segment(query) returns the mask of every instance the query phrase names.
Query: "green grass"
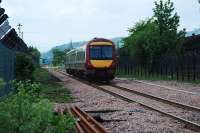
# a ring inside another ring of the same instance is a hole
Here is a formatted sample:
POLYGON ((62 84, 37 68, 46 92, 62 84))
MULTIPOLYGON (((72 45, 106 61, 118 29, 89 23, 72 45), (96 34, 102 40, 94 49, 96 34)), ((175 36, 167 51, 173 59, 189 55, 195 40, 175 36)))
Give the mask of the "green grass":
POLYGON ((61 87, 63 86, 57 83, 49 83, 47 84, 42 84, 42 86, 41 95, 45 98, 49 99, 50 101, 60 103, 64 103, 72 101, 72 97, 70 91, 68 89, 61 87))
POLYGON ((36 82, 41 82, 39 83, 44 82, 42 83, 47 82, 51 81, 52 77, 46 69, 38 68, 34 73, 34 78, 36 82))
POLYGON ((39 69, 37 70, 36 70, 34 75, 35 81, 40 83, 41 85, 42 90, 41 91, 41 96, 48 99, 53 102, 61 103, 65 103, 73 101, 72 100, 72 96, 70 92, 67 88, 65 88, 60 84, 56 78, 51 75, 50 75, 48 71, 44 69, 39 69))

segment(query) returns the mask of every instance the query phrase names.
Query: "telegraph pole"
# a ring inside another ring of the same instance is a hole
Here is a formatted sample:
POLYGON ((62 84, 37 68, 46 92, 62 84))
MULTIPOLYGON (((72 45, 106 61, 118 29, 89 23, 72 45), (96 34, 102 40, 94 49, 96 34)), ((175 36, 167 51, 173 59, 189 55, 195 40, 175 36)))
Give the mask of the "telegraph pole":
POLYGON ((23 39, 23 33, 21 29, 21 28, 23 25, 19 23, 17 26, 18 26, 18 31, 19 37, 23 39))
POLYGON ((23 41, 24 33, 24 32, 22 32, 22 39, 23 41))
POLYGON ((73 43, 71 39, 70 44, 70 49, 73 49, 73 43))

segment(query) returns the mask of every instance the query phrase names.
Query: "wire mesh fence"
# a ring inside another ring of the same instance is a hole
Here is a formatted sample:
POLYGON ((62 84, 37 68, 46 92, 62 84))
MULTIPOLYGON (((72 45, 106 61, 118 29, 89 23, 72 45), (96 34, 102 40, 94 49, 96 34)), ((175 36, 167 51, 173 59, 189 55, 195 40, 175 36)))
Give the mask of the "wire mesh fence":
POLYGON ((0 96, 7 94, 12 90, 11 80, 15 79, 14 78, 14 64, 15 56, 15 52, 7 48, 0 42, 0 78, 3 80, 4 84, 0 89, 0 96))

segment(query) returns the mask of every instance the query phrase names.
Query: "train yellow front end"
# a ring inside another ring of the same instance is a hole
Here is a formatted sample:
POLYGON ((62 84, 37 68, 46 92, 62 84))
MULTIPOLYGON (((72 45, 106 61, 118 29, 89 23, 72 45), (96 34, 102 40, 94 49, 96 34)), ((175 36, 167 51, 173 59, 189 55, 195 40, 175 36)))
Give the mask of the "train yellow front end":
POLYGON ((90 78, 94 78, 102 80, 111 80, 114 78, 116 66, 115 48, 114 44, 110 41, 105 39, 97 39, 99 40, 94 40, 89 43, 87 47, 87 67, 87 76, 90 78))
POLYGON ((75 50, 73 50, 67 53, 66 60, 66 71, 71 74, 79 76, 84 76, 88 78, 93 79, 108 81, 114 79, 115 76, 116 62, 115 46, 113 42, 109 40, 101 38, 96 38, 92 40, 85 45, 75 50))

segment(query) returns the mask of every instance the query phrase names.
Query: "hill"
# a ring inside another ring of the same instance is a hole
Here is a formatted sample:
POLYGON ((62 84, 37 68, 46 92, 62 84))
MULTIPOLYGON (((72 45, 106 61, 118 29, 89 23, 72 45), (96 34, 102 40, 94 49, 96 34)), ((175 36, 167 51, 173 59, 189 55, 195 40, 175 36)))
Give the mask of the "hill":
POLYGON ((187 36, 192 36, 194 34, 195 35, 199 35, 200 33, 200 28, 198 29, 192 30, 194 31, 187 32, 186 36, 189 37, 187 36))
MULTIPOLYGON (((79 42, 75 42, 64 44, 59 45, 54 47, 50 50, 46 52, 41 54, 41 58, 46 59, 50 61, 52 60, 53 56, 53 49, 58 49, 62 51, 64 51, 66 49, 73 48, 77 48, 84 45, 86 42, 87 41, 81 41, 79 42)), ((122 41, 122 37, 118 37, 111 39, 116 45, 116 47, 121 47, 123 45, 122 41)))

